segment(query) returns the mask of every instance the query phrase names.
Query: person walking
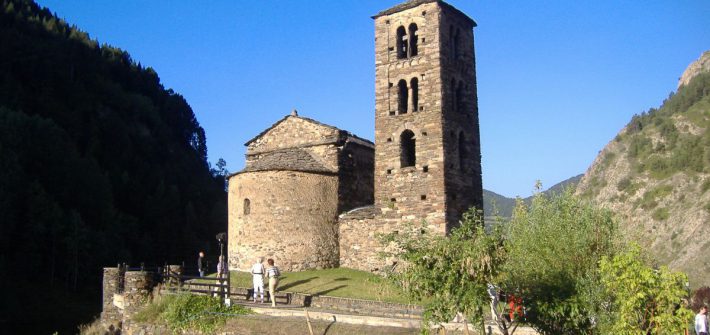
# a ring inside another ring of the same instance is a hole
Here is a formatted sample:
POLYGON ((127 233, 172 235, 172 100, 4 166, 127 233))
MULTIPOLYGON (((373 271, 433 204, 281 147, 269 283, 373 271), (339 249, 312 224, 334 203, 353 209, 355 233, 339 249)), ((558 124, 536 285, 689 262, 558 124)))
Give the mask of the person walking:
POLYGON ((203 251, 199 251, 199 256, 197 261, 197 265, 199 274, 200 277, 204 277, 207 265, 207 263, 205 259, 205 255, 203 251))
POLYGON ((253 298, 253 302, 256 303, 257 293, 260 293, 260 297, 261 303, 264 303, 264 280, 263 282, 264 274, 264 268, 262 262, 263 260, 260 256, 253 265, 251 269, 251 272, 253 276, 253 285, 254 289, 253 298))
POLYGON ((707 306, 702 306, 699 311, 697 315, 695 317, 695 331, 697 335, 708 335, 707 309, 707 306))
POLYGON ((267 271, 266 269, 269 282, 269 293, 272 307, 276 306, 275 298, 275 294, 280 276, 280 272, 278 268, 274 264, 274 260, 270 258, 267 261, 268 266, 267 271))

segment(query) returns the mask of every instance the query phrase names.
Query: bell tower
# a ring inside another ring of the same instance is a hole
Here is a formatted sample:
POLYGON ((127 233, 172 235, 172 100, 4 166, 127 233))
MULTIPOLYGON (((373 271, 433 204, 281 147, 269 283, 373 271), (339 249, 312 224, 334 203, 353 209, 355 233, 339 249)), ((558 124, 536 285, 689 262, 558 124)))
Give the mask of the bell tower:
POLYGON ((375 15, 375 144, 375 206, 380 209, 384 220, 394 222, 407 221, 417 223, 425 220, 431 230, 447 235, 457 225, 462 213, 472 206, 482 209, 482 189, 480 143, 473 30, 476 24, 472 19, 446 2, 438 0, 410 0, 375 15))

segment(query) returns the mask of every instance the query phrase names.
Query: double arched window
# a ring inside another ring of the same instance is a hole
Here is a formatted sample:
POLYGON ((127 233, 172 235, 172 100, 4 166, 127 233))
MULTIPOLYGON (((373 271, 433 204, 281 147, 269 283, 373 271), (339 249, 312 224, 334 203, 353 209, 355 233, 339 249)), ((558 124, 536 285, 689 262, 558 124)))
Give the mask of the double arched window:
POLYGON ((415 77, 410 80, 409 85, 405 79, 398 80, 397 89, 397 108, 398 114, 405 114, 409 112, 415 112, 419 110, 419 81, 417 77, 415 77))
POLYGON ((396 33, 396 44, 397 58, 402 59, 418 55, 418 28, 415 23, 411 23, 407 29, 403 26, 398 27, 396 33))
POLYGON ((400 159, 401 167, 410 167, 415 165, 416 161, 416 139, 414 138, 415 134, 410 130, 406 130, 401 133, 400 138, 400 159))

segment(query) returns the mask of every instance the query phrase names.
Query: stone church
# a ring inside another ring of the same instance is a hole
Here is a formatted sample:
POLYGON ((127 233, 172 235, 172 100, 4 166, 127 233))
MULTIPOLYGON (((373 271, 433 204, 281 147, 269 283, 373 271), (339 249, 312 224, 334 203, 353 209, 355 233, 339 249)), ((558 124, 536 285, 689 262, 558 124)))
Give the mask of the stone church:
POLYGON ((431 232, 444 235, 457 226, 462 213, 470 207, 482 208, 482 181, 473 29, 477 24, 465 14, 441 0, 411 0, 375 14, 375 144, 348 132, 299 115, 295 110, 246 143, 246 168, 228 177, 228 249, 230 270, 248 270, 256 257, 272 257, 285 272, 341 266, 368 271, 378 271, 389 265, 378 255, 383 249, 376 235, 404 230, 408 223, 425 223, 431 232))

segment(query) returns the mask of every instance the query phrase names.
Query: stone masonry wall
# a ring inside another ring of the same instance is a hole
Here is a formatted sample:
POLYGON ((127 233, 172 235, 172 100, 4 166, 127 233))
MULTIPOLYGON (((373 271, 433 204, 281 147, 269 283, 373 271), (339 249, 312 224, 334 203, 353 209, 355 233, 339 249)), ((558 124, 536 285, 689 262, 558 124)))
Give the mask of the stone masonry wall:
MULTIPOLYGON (((247 154, 249 155, 281 149, 322 144, 326 142, 330 143, 336 141, 339 136, 339 131, 337 128, 321 124, 308 119, 299 117, 294 115, 290 115, 249 143, 247 147, 247 154)), ((334 160, 332 163, 334 165, 338 162, 334 160)))
POLYGON ((338 176, 333 175, 291 171, 262 171, 244 173, 233 176, 229 181, 228 211, 229 221, 229 268, 237 270, 249 270, 256 257, 272 257, 283 271, 295 271, 308 269, 334 267, 338 265, 338 247, 336 222, 338 203, 338 176), (249 198, 249 213, 245 214, 243 201, 249 198))
POLYGON ((442 12, 437 3, 428 3, 420 6, 375 19, 375 32, 376 76, 375 93, 376 97, 375 126, 376 159, 375 170, 375 204, 382 209, 383 220, 427 220, 432 230, 445 234, 446 228, 445 215, 446 199, 444 181, 444 165, 442 103, 438 23, 442 12), (398 26, 408 28, 412 22, 418 26, 418 55, 402 59, 397 59, 396 40, 398 26), (412 78, 418 78, 419 96, 418 110, 413 110, 410 101, 407 113, 399 113, 398 108, 398 82, 403 79, 410 83, 412 78), (416 164, 411 167, 401 167, 400 160, 401 145, 399 136, 406 130, 413 131, 416 144, 416 164))
POLYGON ((354 142, 346 142, 341 149, 339 168, 339 203, 338 214, 355 208, 373 204, 374 200, 374 150, 369 144, 365 145, 354 142))
POLYGON ((124 313, 116 306, 114 306, 114 294, 119 294, 123 289, 121 285, 124 274, 119 267, 103 268, 103 284, 102 301, 101 324, 107 329, 113 326, 116 330, 120 325, 124 313))

